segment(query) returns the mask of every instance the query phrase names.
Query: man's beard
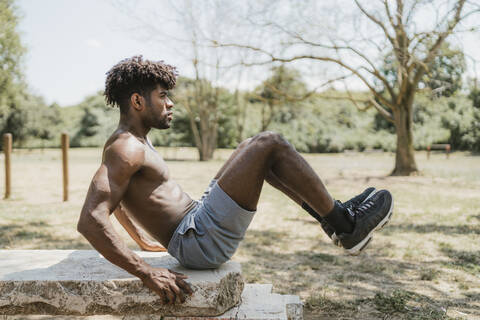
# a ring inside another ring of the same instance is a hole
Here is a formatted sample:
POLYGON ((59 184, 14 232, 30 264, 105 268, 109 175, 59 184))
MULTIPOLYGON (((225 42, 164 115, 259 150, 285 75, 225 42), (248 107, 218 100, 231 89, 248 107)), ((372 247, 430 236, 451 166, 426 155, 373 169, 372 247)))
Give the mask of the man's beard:
POLYGON ((168 117, 163 118, 160 122, 159 120, 158 125, 154 126, 155 128, 160 129, 169 129, 171 125, 170 124, 169 119, 168 121, 168 117))

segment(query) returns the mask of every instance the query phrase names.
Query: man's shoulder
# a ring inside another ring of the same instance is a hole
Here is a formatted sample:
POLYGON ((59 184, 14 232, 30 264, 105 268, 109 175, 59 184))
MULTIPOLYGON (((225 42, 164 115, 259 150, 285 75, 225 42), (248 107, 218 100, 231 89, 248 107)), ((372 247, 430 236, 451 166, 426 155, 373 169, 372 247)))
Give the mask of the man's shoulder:
POLYGON ((145 157, 145 146, 136 138, 128 132, 123 132, 121 133, 117 133, 111 136, 107 142, 105 146, 104 151, 103 160, 107 162, 112 162, 123 166, 136 167, 140 168, 143 165, 145 157))

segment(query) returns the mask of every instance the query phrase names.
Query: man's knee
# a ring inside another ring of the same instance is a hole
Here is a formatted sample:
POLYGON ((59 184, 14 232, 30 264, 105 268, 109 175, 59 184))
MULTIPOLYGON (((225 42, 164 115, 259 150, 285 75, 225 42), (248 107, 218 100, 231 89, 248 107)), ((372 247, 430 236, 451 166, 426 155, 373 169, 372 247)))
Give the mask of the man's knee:
POLYGON ((252 137, 250 138, 248 138, 241 142, 237 147, 237 149, 241 149, 245 147, 249 144, 250 144, 253 139, 252 137))
POLYGON ((281 135, 275 132, 271 131, 266 131, 258 134, 252 138, 252 142, 254 142, 266 147, 276 147, 280 146, 283 147, 289 147, 290 145, 281 135))

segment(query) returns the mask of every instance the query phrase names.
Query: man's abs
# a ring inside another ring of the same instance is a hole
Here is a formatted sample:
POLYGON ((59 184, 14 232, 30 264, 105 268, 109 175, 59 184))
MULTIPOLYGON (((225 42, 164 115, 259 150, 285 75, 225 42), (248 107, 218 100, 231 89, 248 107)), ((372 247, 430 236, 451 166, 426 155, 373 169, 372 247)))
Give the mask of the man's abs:
POLYGON ((141 179, 132 179, 121 203, 123 207, 127 210, 130 216, 147 232, 164 246, 168 247, 171 236, 188 211, 195 207, 196 203, 191 197, 182 190, 178 184, 171 180, 164 182, 159 185, 153 185, 141 179))

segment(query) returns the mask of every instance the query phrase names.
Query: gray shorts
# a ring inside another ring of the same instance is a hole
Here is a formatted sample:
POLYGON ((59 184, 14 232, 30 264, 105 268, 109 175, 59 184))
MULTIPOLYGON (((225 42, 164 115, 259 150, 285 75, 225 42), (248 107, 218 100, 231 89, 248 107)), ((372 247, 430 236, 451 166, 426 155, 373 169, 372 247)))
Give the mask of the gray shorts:
POLYGON ((179 261, 180 264, 188 268, 197 269, 201 269, 216 268, 231 258, 235 252, 247 229, 253 217, 255 212, 249 211, 242 208, 224 192, 213 179, 211 184, 200 201, 197 202, 197 206, 187 213, 176 229, 168 245, 168 252, 179 261))

